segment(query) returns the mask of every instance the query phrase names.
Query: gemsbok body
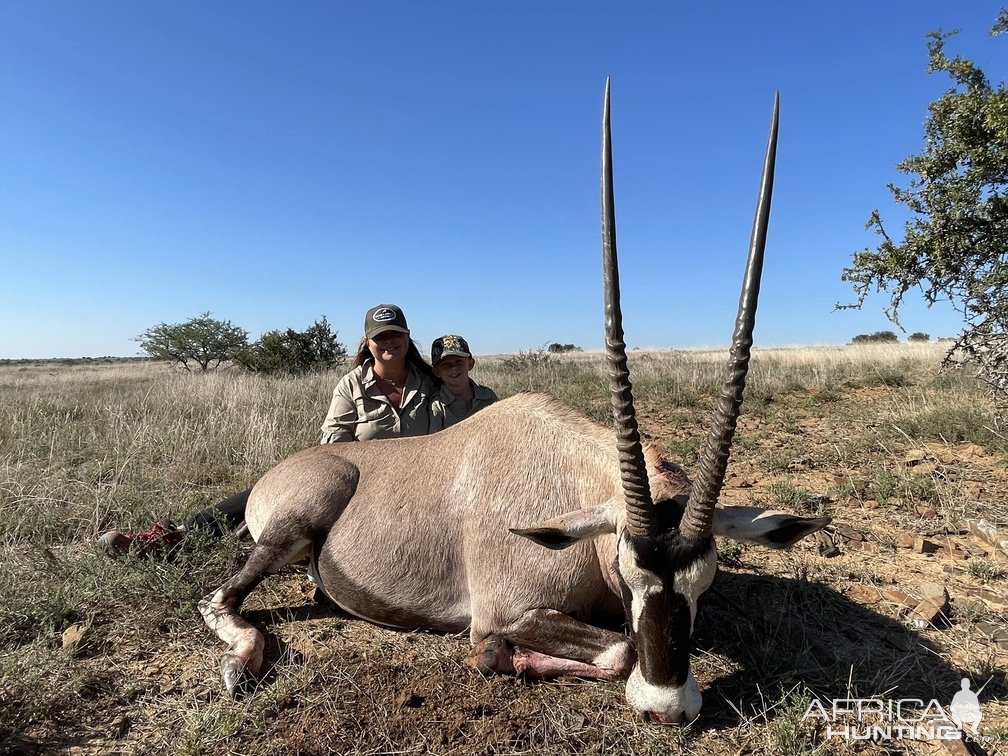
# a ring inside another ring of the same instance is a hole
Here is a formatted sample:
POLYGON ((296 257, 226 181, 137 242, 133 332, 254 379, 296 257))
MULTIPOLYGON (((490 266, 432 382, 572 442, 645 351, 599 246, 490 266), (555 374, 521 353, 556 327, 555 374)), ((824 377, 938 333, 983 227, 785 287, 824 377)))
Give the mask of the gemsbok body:
POLYGON ((715 535, 782 549, 830 522, 756 508, 717 506, 741 402, 749 356, 769 212, 777 129, 776 100, 728 370, 695 481, 639 438, 628 377, 620 311, 612 185, 608 82, 603 113, 602 199, 606 334, 616 433, 589 420, 547 396, 521 393, 492 405, 459 424, 430 436, 317 446, 295 454, 266 473, 252 489, 245 517, 256 544, 241 571, 199 604, 206 623, 229 645, 221 665, 225 688, 234 696, 260 672, 264 642, 261 633, 238 615, 243 600, 266 576, 307 555, 312 576, 328 597, 347 612, 382 626, 468 633, 473 648, 467 662, 481 671, 544 677, 570 675, 600 679, 627 678, 626 697, 634 711, 654 722, 676 722, 697 717, 702 698, 689 666, 690 641, 699 597, 711 584, 716 568, 715 535), (624 617, 630 635, 599 627, 624 617))

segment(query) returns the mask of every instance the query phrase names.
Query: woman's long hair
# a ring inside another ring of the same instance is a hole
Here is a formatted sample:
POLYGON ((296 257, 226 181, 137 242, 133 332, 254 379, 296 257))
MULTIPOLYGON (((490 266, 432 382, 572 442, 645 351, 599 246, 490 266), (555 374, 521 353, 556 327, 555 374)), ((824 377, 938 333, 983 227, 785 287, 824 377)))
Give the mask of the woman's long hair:
MULTIPOLYGON (((435 376, 431 367, 424 358, 413 340, 409 338, 406 359, 406 365, 410 366, 422 376, 425 376, 437 386, 442 382, 435 376)), ((375 358, 370 350, 367 337, 363 337, 361 341, 355 358, 352 364, 354 368, 358 367, 369 361, 374 362, 375 358)))

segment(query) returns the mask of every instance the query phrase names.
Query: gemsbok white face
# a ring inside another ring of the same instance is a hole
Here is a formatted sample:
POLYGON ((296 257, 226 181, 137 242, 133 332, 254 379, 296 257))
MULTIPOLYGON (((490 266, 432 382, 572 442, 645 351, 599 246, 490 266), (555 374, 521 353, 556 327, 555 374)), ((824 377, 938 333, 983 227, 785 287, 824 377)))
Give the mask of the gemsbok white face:
POLYGON ((667 723, 694 719, 700 711, 702 698, 690 668, 691 637, 699 597, 712 583, 716 568, 716 551, 713 541, 691 541, 680 538, 676 529, 657 533, 652 537, 638 537, 624 531, 618 542, 618 571, 627 617, 637 650, 637 662, 629 676, 626 688, 627 700, 634 710, 652 721, 667 723))

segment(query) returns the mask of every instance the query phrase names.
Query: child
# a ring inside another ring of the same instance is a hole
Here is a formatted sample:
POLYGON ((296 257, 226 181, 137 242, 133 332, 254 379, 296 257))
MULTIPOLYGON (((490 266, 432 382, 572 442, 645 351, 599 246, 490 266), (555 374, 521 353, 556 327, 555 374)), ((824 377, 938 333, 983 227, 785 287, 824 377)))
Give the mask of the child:
POLYGON ((430 433, 439 431, 462 420, 498 399, 494 391, 473 381, 468 375, 476 364, 465 339, 457 335, 446 335, 434 340, 431 349, 431 360, 435 376, 443 382, 432 398, 430 408, 430 433))

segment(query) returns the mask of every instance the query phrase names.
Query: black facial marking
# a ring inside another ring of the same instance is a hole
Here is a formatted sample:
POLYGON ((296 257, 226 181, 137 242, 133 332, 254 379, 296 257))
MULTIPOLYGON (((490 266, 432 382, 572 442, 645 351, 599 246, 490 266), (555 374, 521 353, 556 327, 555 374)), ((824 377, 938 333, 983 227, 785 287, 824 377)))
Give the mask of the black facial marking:
POLYGON ((689 670, 689 654, 691 630, 689 603, 684 595, 668 589, 648 597, 644 604, 636 635, 639 662, 643 678, 651 684, 681 686, 687 681, 689 670))
POLYGON ((639 537, 624 531, 623 536, 630 544, 637 555, 640 566, 655 573, 664 581, 666 577, 671 581, 671 574, 686 568, 707 552, 711 544, 711 538, 699 540, 687 539, 680 536, 679 527, 685 508, 685 496, 669 500, 661 500, 655 503, 655 511, 657 515, 657 534, 652 538, 639 537))
MULTIPOLYGON (((688 597, 674 590, 674 577, 707 555, 712 546, 712 539, 695 540, 683 538, 678 529, 685 503, 677 499, 657 502, 659 532, 652 538, 635 536, 625 531, 622 535, 625 544, 635 555, 639 567, 655 574, 663 586, 663 590, 645 598, 634 636, 642 675, 650 684, 680 686, 688 680, 691 619, 688 597)), ((631 607, 632 593, 621 575, 620 588, 627 617, 632 620, 631 607)))

